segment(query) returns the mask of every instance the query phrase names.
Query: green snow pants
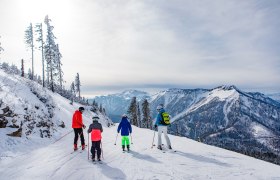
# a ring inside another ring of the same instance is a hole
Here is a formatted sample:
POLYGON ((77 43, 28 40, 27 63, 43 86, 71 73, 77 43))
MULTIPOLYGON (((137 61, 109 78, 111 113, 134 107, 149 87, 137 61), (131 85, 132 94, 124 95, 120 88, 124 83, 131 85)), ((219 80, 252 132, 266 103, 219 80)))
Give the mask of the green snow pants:
POLYGON ((122 145, 130 145, 130 143, 129 136, 122 136, 122 145))

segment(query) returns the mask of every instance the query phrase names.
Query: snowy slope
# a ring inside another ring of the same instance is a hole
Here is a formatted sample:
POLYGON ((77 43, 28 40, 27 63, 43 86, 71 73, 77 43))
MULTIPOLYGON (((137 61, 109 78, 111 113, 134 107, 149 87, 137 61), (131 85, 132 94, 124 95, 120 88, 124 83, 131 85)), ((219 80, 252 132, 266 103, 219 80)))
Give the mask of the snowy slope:
POLYGON ((151 149, 153 131, 145 129, 140 129, 133 126, 133 143, 131 153, 122 153, 119 137, 116 147, 114 144, 116 132, 116 126, 109 128, 104 128, 103 139, 103 153, 104 155, 103 164, 93 164, 88 160, 87 150, 81 153, 77 152, 71 154, 72 150, 73 133, 66 136, 59 141, 41 148, 35 149, 24 155, 13 158, 5 158, 0 161, 0 179, 82 179, 96 179, 100 180, 107 179, 127 179, 131 180, 136 179, 192 179, 196 180, 215 179, 244 179, 248 180, 265 179, 280 179, 279 171, 280 167, 276 165, 252 158, 236 153, 200 143, 182 137, 170 136, 173 147, 178 152, 169 152, 163 153, 155 148, 151 149))
POLYGON ((272 94, 268 94, 266 95, 272 99, 276 100, 276 101, 280 102, 280 93, 276 93, 272 94))
MULTIPOLYGON (((0 97, 3 102, 2 107, 9 105, 13 114, 18 115, 8 120, 7 128, 0 128, 0 180, 13 179, 106 179, 204 179, 280 179, 278 174, 280 167, 275 165, 239 154, 193 141, 182 137, 170 136, 173 148, 178 152, 169 152, 163 153, 155 148, 151 149, 153 135, 153 131, 145 129, 133 128, 133 142, 131 153, 122 153, 120 143, 120 136, 116 147, 114 144, 116 136, 116 126, 109 128, 105 127, 108 118, 101 116, 100 121, 104 126, 103 141, 104 164, 97 164, 95 165, 88 161, 88 151, 78 152, 72 153, 73 140, 74 134, 71 128, 71 120, 73 112, 81 105, 78 104, 70 105, 68 100, 59 95, 42 88, 29 80, 23 79, 17 76, 10 76, 0 71, 0 97), (15 131, 20 124, 22 122, 23 133, 22 137, 14 137, 8 136, 5 134, 15 131), (46 129, 39 124, 42 122, 54 123, 46 130, 50 131, 50 137, 41 136, 41 131, 46 129), (30 134, 26 133, 29 129, 28 128, 34 121, 35 125, 30 134), (65 128, 60 127, 61 122, 64 122, 65 128), (32 119, 25 118, 30 116, 32 119), (51 112, 52 116, 48 117, 51 112)), ((84 114, 84 123, 89 126, 93 113, 87 110, 84 114)), ((264 131, 264 130, 254 126, 255 132, 264 131)), ((230 94, 219 97, 221 98, 232 94, 230 94)), ((85 133, 87 143, 88 137, 85 133)))
MULTIPOLYGON (((58 94, 54 93, 34 82, 16 75, 11 75, 0 70, 0 122, 5 122, 0 129, 0 159, 4 158, 8 156, 17 156, 23 154, 36 148, 41 147, 56 141, 58 139, 63 135, 72 131, 71 127, 72 121, 72 116, 75 110, 81 105, 74 102, 74 105, 70 105, 69 101, 58 94), (10 136, 6 135, 9 134, 21 130, 21 137, 10 136), (8 108, 10 113, 6 113, 6 116, 2 117, 4 113, 3 109, 8 108), (64 127, 60 127, 63 123, 64 127)), ((86 110, 84 114, 84 122, 91 122, 91 118, 94 114, 93 112, 89 111, 90 107, 86 107, 86 110)), ((101 121, 105 126, 110 120, 99 114, 101 121)))

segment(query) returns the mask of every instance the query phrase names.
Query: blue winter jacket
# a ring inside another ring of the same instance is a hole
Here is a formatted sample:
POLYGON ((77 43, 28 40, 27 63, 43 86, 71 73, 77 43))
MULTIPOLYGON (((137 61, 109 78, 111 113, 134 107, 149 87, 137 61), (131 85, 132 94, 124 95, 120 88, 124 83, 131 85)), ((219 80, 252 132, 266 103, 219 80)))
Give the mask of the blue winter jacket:
POLYGON ((121 129, 121 135, 124 136, 128 136, 131 132, 132 134, 132 129, 131 125, 128 121, 126 117, 123 117, 118 127, 117 132, 119 133, 121 129))
POLYGON ((164 109, 161 109, 158 114, 156 120, 155 125, 160 126, 169 126, 167 125, 161 124, 162 118, 162 113, 166 112, 165 111, 164 109))

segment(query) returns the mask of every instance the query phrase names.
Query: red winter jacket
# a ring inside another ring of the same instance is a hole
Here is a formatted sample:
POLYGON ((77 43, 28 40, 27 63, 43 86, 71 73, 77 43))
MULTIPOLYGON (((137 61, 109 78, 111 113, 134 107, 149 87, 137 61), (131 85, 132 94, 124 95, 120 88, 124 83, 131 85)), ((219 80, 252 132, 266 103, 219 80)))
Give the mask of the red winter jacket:
POLYGON ((77 109, 73 115, 72 122, 72 128, 82 128, 84 124, 83 123, 82 117, 82 113, 78 110, 77 109))
POLYGON ((102 125, 99 123, 97 122, 99 121, 93 121, 93 123, 89 126, 88 133, 91 133, 91 140, 94 141, 100 141, 102 138, 101 134, 103 131, 102 125))

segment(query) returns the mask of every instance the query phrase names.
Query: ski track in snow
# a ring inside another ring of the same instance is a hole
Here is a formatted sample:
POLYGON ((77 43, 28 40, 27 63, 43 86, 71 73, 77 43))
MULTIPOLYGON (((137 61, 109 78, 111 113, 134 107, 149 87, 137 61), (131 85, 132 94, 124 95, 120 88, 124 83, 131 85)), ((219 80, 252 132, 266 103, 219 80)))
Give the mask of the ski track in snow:
MULTIPOLYGON (((140 129, 133 126, 133 144, 131 146, 131 152, 127 152, 123 153, 121 147, 121 137, 119 136, 117 141, 117 145, 114 145, 116 134, 116 126, 111 128, 104 128, 103 138, 102 142, 104 157, 102 164, 97 163, 95 164, 88 159, 88 146, 83 152, 80 148, 77 152, 72 153, 72 145, 74 133, 71 133, 55 143, 34 150, 17 158, 8 158, 0 161, 0 179, 68 179, 122 179, 160 179, 219 179, 274 179, 280 179, 278 173, 280 169, 279 166, 215 147, 206 145, 184 138, 169 135, 173 146, 177 152, 167 150, 164 154, 155 147, 151 148, 151 144, 153 135, 153 131, 145 129, 140 129)), ((85 140, 87 143, 87 134, 85 134, 85 140)))

